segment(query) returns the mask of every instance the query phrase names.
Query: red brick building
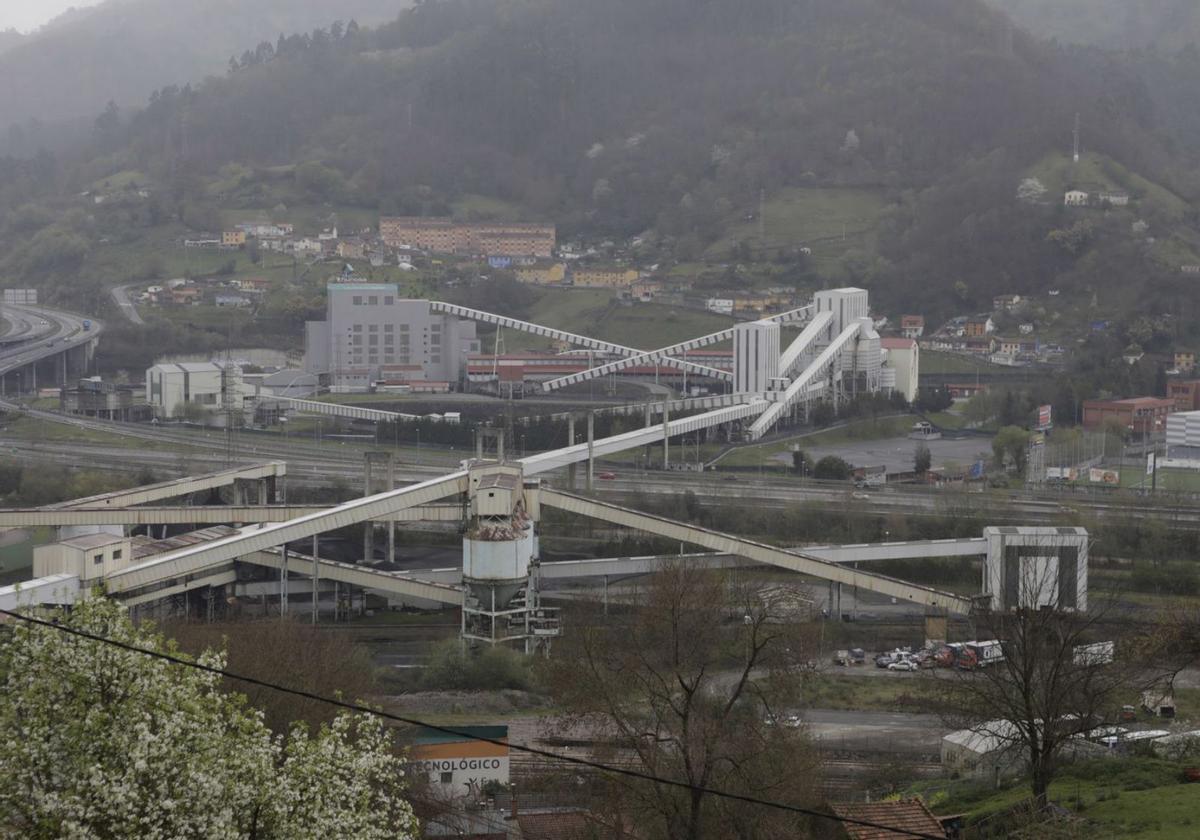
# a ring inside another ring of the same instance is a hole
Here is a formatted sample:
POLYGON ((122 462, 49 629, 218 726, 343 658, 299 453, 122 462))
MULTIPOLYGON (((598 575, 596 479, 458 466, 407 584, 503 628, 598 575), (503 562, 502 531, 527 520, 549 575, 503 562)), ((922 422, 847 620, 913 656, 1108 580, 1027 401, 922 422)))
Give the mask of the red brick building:
POLYGON ((1083 403, 1083 425, 1085 429, 1098 430, 1111 418, 1115 419, 1124 429, 1135 434, 1141 434, 1165 431, 1167 415, 1176 410, 1176 403, 1171 399, 1148 397, 1139 397, 1120 400, 1088 400, 1083 403))
POLYGON ((1176 412, 1184 412, 1200 410, 1200 380, 1168 380, 1166 397, 1174 402, 1176 412))

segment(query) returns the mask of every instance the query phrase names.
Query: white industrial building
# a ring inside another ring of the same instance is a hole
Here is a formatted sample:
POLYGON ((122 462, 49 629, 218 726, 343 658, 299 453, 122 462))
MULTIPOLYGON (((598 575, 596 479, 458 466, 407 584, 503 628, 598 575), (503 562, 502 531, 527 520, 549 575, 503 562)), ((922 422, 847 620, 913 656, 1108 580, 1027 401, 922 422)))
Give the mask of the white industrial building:
POLYGON ((158 363, 147 370, 145 383, 146 401, 158 419, 169 419, 184 416, 187 406, 197 406, 211 411, 215 415, 231 410, 241 415, 246 394, 241 367, 234 364, 217 362, 189 363, 158 363))
POLYGON ((902 394, 907 401, 911 403, 916 399, 919 389, 919 346, 916 340, 909 338, 881 338, 880 343, 884 356, 881 386, 884 391, 890 390, 902 394))
POLYGON ((467 358, 480 350, 475 323, 433 309, 431 301, 402 298, 396 284, 377 284, 358 282, 334 282, 327 286, 326 320, 307 322, 305 341, 305 370, 322 378, 333 390, 342 392, 367 391, 377 382, 459 382, 465 373, 467 358))
POLYGON ((1166 419, 1166 458, 1159 461, 1159 467, 1175 467, 1200 469, 1200 411, 1170 413, 1166 419))
POLYGON ((1053 528, 1003 526, 985 528, 984 535, 988 548, 984 570, 983 593, 991 596, 991 609, 998 610, 1051 607, 1082 612, 1087 610, 1088 576, 1088 534, 1086 529, 1074 527, 1053 528))

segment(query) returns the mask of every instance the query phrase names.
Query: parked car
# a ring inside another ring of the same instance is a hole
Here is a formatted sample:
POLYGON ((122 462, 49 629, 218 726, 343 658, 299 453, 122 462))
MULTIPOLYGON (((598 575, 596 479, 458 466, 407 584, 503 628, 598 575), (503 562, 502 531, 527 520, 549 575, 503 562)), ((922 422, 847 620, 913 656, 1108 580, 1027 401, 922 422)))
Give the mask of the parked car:
POLYGON ((617 478, 616 474, 612 472, 601 472, 597 474, 597 478, 603 480, 612 480, 617 478))
POLYGON ((900 659, 886 666, 889 671, 915 671, 919 669, 918 663, 911 659, 900 659))
POLYGON ((893 662, 897 661, 897 657, 891 653, 885 653, 878 655, 875 659, 875 665, 879 668, 888 668, 893 662))

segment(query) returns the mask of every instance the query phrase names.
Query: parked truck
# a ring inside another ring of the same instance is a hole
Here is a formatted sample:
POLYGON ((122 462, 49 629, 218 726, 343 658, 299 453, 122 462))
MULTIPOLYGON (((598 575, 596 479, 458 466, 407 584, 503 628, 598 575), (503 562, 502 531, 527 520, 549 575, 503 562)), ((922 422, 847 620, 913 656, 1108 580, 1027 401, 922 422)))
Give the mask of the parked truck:
POLYGON ((82 323, 82 327, 83 331, 87 332, 91 330, 92 324, 90 320, 85 319, 82 323))

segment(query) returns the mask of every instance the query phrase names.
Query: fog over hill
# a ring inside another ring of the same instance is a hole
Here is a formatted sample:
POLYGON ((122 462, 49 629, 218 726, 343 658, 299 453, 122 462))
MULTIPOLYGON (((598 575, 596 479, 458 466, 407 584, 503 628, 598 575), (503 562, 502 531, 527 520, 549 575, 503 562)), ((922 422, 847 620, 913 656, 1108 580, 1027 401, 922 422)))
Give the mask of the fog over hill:
POLYGON ((1121 49, 1154 47, 1169 50, 1179 49, 1200 40, 1200 4, 1193 0, 988 0, 993 6, 1010 14, 1016 22, 1038 35, 1065 43, 1094 45, 1121 49))
POLYGON ((0 128, 35 120, 44 123, 81 117, 94 118, 110 99, 123 106, 142 105, 153 89, 170 84, 185 84, 225 70, 230 56, 253 48, 259 41, 330 25, 334 20, 374 23, 391 19, 409 3, 405 0, 259 0, 110 0, 95 7, 68 12, 29 36, 0 32, 0 128))

